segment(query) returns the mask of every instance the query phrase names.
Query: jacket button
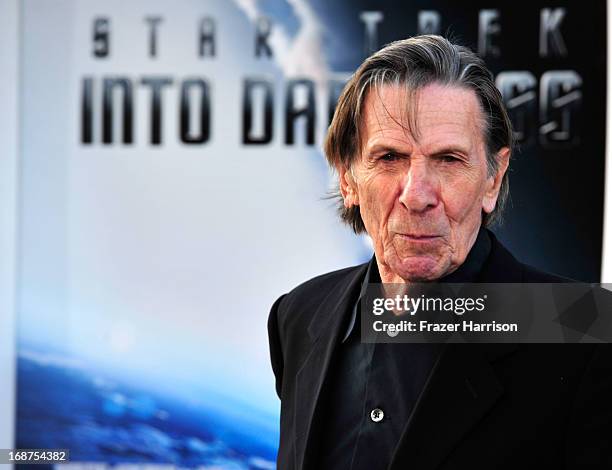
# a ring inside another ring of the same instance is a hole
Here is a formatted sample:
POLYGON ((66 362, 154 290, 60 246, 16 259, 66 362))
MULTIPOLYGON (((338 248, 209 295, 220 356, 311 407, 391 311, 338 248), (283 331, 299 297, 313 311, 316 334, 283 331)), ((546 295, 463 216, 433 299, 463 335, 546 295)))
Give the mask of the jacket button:
POLYGON ((371 420, 376 423, 382 421, 384 417, 384 413, 382 409, 378 408, 376 408, 371 411, 370 416, 371 420))

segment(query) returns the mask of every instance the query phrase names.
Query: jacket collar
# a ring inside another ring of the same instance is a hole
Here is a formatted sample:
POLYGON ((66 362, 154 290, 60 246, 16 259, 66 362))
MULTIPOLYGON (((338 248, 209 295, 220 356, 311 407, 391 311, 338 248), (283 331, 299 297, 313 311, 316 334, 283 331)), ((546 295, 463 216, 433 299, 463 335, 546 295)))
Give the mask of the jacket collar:
POLYGON ((328 339, 335 339, 330 337, 330 332, 329 328, 338 327, 346 313, 347 305, 354 303, 361 286, 368 267, 372 261, 354 267, 338 285, 333 287, 325 299, 314 314, 307 329, 312 342, 316 341, 321 334, 325 332, 328 339))

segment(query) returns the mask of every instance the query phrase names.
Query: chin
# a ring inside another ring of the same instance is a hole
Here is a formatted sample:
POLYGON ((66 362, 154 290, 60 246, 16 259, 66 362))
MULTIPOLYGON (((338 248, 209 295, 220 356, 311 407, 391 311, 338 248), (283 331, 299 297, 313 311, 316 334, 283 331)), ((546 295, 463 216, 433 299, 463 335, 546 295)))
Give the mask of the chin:
POLYGON ((442 277, 443 270, 440 265, 440 260, 425 256, 415 256, 403 260, 397 259, 393 260, 389 263, 389 267, 398 275, 407 282, 424 282, 433 281, 441 277, 442 277))

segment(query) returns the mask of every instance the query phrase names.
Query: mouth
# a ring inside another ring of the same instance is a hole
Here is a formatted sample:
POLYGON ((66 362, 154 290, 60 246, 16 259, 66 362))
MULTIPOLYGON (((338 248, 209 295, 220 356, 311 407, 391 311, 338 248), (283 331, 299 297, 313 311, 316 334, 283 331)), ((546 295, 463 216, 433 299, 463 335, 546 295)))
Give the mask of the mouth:
POLYGON ((405 240, 415 242, 428 242, 436 240, 442 237, 440 235, 426 234, 402 234, 398 234, 398 236, 405 240))

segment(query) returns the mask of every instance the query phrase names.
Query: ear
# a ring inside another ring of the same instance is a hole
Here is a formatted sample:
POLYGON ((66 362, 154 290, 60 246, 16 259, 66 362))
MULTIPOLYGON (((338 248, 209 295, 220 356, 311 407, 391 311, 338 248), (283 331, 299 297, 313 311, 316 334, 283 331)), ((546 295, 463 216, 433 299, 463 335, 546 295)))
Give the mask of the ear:
POLYGON ((339 183, 340 191, 344 201, 344 205, 347 209, 353 206, 359 205, 359 200, 357 190, 357 186, 354 180, 353 176, 351 172, 348 168, 343 165, 337 166, 337 170, 339 177, 339 183))
POLYGON ((510 149, 507 147, 503 147, 497 154, 496 156, 498 164, 498 169, 495 174, 487 178, 486 189, 483 198, 482 207, 484 212, 491 213, 495 208, 503 178, 508 168, 510 156, 510 149))

